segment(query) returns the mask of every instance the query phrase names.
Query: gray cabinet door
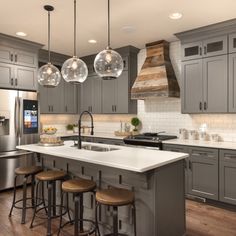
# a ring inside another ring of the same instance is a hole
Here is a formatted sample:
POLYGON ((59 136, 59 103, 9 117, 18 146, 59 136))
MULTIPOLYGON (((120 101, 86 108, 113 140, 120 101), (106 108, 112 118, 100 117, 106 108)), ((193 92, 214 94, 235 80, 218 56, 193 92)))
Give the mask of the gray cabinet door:
POLYGON ((14 53, 13 49, 5 46, 1 46, 0 44, 0 62, 11 63, 13 62, 13 53, 14 53))
POLYGON ((220 55, 227 54, 228 50, 228 46, 227 44, 228 40, 227 39, 227 35, 223 35, 225 36, 216 37, 208 39, 203 41, 203 57, 207 57, 220 55))
MULTIPOLYGON (((203 79, 204 83, 203 85, 204 95, 204 99, 203 110, 208 113, 211 112, 227 112, 228 110, 228 87, 227 64, 227 55, 221 55, 223 56, 218 56, 206 58, 203 59, 203 79)), ((196 89, 197 88, 192 87, 192 91, 196 89)))
POLYGON ((59 85, 55 88, 48 88, 48 104, 50 107, 50 113, 61 114, 59 113, 64 113, 64 83, 61 81, 59 85))
POLYGON ((194 195, 203 197, 211 199, 218 200, 218 150, 216 149, 204 148, 196 148, 192 147, 191 149, 190 147, 189 169, 188 174, 189 179, 188 185, 189 193, 194 195))
POLYGON ((87 110, 88 111, 92 112, 93 95, 93 88, 92 90, 93 84, 93 80, 91 76, 90 76, 82 83, 81 88, 81 111, 87 110))
POLYGON ((235 185, 236 177, 236 151, 228 150, 221 150, 220 153, 220 157, 219 178, 219 195, 220 201, 236 205, 236 189, 235 185))
POLYGON ((22 66, 15 66, 15 87, 19 89, 33 90, 37 90, 37 72, 35 68, 26 67, 22 66))
POLYGON ((73 84, 66 82, 63 81, 64 85, 64 112, 68 114, 72 114, 77 113, 77 86, 73 84))
POLYGON ((115 113, 115 107, 116 103, 115 99, 116 95, 115 94, 116 80, 103 80, 102 83, 102 113, 115 113))
POLYGON ((92 93, 93 97, 92 108, 92 112, 96 114, 98 114, 102 112, 102 97, 101 99, 102 93, 102 80, 99 76, 95 75, 97 76, 92 76, 92 93))
POLYGON ((202 60, 200 59, 198 60, 193 60, 187 61, 182 63, 182 78, 181 93, 182 113, 202 113, 203 106, 202 101, 203 95, 202 84, 203 86, 202 67, 202 60))
POLYGON ((12 64, 2 63, 0 63, 0 87, 3 88, 14 88, 14 80, 15 76, 14 67, 12 64))
POLYGON ((114 105, 115 105, 115 112, 118 113, 128 113, 129 111, 129 92, 130 94, 129 88, 128 71, 123 71, 123 72, 120 77, 116 79, 115 91, 114 93, 116 101, 114 105))
POLYGON ((33 53, 21 50, 17 50, 15 51, 14 52, 14 63, 18 65, 26 66, 31 67, 37 67, 38 63, 37 53, 33 53))
POLYGON ((235 53, 236 51, 236 33, 232 33, 234 34, 230 34, 229 37, 229 53, 235 53))
MULTIPOLYGON (((184 146, 176 145, 167 144, 163 144, 163 150, 168 151, 176 152, 189 153, 188 147, 184 146)), ((189 193, 188 192, 188 176, 189 162, 189 158, 186 158, 185 161, 185 194, 189 193)))
POLYGON ((39 93, 40 109, 40 113, 45 114, 50 113, 50 107, 48 103, 48 88, 44 87, 40 85, 39 86, 39 93))
POLYGON ((229 55, 229 112, 236 112, 236 53, 234 53, 229 55))
POLYGON ((182 48, 182 61, 189 60, 197 59, 202 58, 202 42, 200 41, 195 42, 191 43, 183 44, 181 48, 182 48))

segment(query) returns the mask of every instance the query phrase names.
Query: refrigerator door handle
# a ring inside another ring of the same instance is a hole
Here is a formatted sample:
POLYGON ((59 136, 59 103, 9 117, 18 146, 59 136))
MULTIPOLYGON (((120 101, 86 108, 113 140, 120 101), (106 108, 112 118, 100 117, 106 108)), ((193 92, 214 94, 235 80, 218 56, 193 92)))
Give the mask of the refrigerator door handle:
POLYGON ((16 137, 19 137, 19 106, 18 97, 15 97, 15 111, 14 109, 15 116, 14 118, 15 122, 14 121, 15 127, 14 127, 15 129, 16 137))
POLYGON ((18 99, 19 109, 19 137, 22 137, 23 133, 23 100, 20 96, 18 99))

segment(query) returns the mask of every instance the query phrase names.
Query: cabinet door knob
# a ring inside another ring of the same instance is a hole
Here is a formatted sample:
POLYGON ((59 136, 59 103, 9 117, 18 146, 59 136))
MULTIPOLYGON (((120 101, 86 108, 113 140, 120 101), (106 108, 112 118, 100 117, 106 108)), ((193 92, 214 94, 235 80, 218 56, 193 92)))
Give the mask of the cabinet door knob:
POLYGON ((199 109, 202 110, 202 102, 200 102, 199 105, 199 109))

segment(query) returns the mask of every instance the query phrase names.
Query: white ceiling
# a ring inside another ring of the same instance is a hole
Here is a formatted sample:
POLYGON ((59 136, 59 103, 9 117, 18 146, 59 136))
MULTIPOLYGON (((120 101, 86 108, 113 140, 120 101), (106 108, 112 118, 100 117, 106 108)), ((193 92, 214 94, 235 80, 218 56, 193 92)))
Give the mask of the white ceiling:
MULTIPOLYGON (((173 34, 179 32, 214 23, 235 18, 236 0, 135 0, 111 0, 111 46, 114 48, 129 45, 133 45, 139 48, 143 48, 145 43, 163 39, 171 41, 175 40, 173 34), (184 15, 182 19, 175 21, 168 18, 168 15, 173 12, 180 12, 184 15), (121 30, 125 26, 131 26, 136 30, 128 33, 121 30)), ((20 31, 26 32, 28 36, 24 38, 47 45, 47 15, 43 8, 44 5, 49 4, 53 5, 55 9, 51 16, 52 28, 52 37, 51 46, 53 51, 70 55, 72 53, 73 39, 73 0, 0 0, 0 32, 15 36, 15 32, 20 31)), ((80 56, 88 55, 99 51, 105 48, 107 33, 106 29, 107 17, 107 0, 77 0, 78 10, 78 33, 77 44, 80 56), (89 44, 88 39, 95 39, 99 42, 96 44, 89 44)))

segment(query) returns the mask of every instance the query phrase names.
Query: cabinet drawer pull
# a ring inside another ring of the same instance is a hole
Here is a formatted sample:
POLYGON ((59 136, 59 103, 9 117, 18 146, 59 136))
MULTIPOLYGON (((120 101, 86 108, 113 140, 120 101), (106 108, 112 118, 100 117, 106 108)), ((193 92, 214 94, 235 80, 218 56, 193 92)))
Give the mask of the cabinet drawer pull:
POLYGON ((17 62, 18 58, 16 53, 15 56, 15 62, 17 62))
POLYGON ((13 61, 13 54, 10 55, 10 60, 13 61))
POLYGON ((207 104, 208 103, 204 102, 204 110, 207 110, 207 104))
POLYGON ((208 153, 203 152, 199 153, 201 152, 197 153, 194 153, 191 155, 196 156, 203 156, 207 157, 214 158, 215 156, 208 153))
POLYGON ((14 84, 14 79, 12 78, 11 77, 10 82, 11 86, 15 85, 14 84))
POLYGON ((224 156, 226 160, 227 159, 236 159, 236 155, 228 155, 230 154, 224 156))
POLYGON ((199 109, 202 110, 202 102, 200 102, 199 105, 199 109))

